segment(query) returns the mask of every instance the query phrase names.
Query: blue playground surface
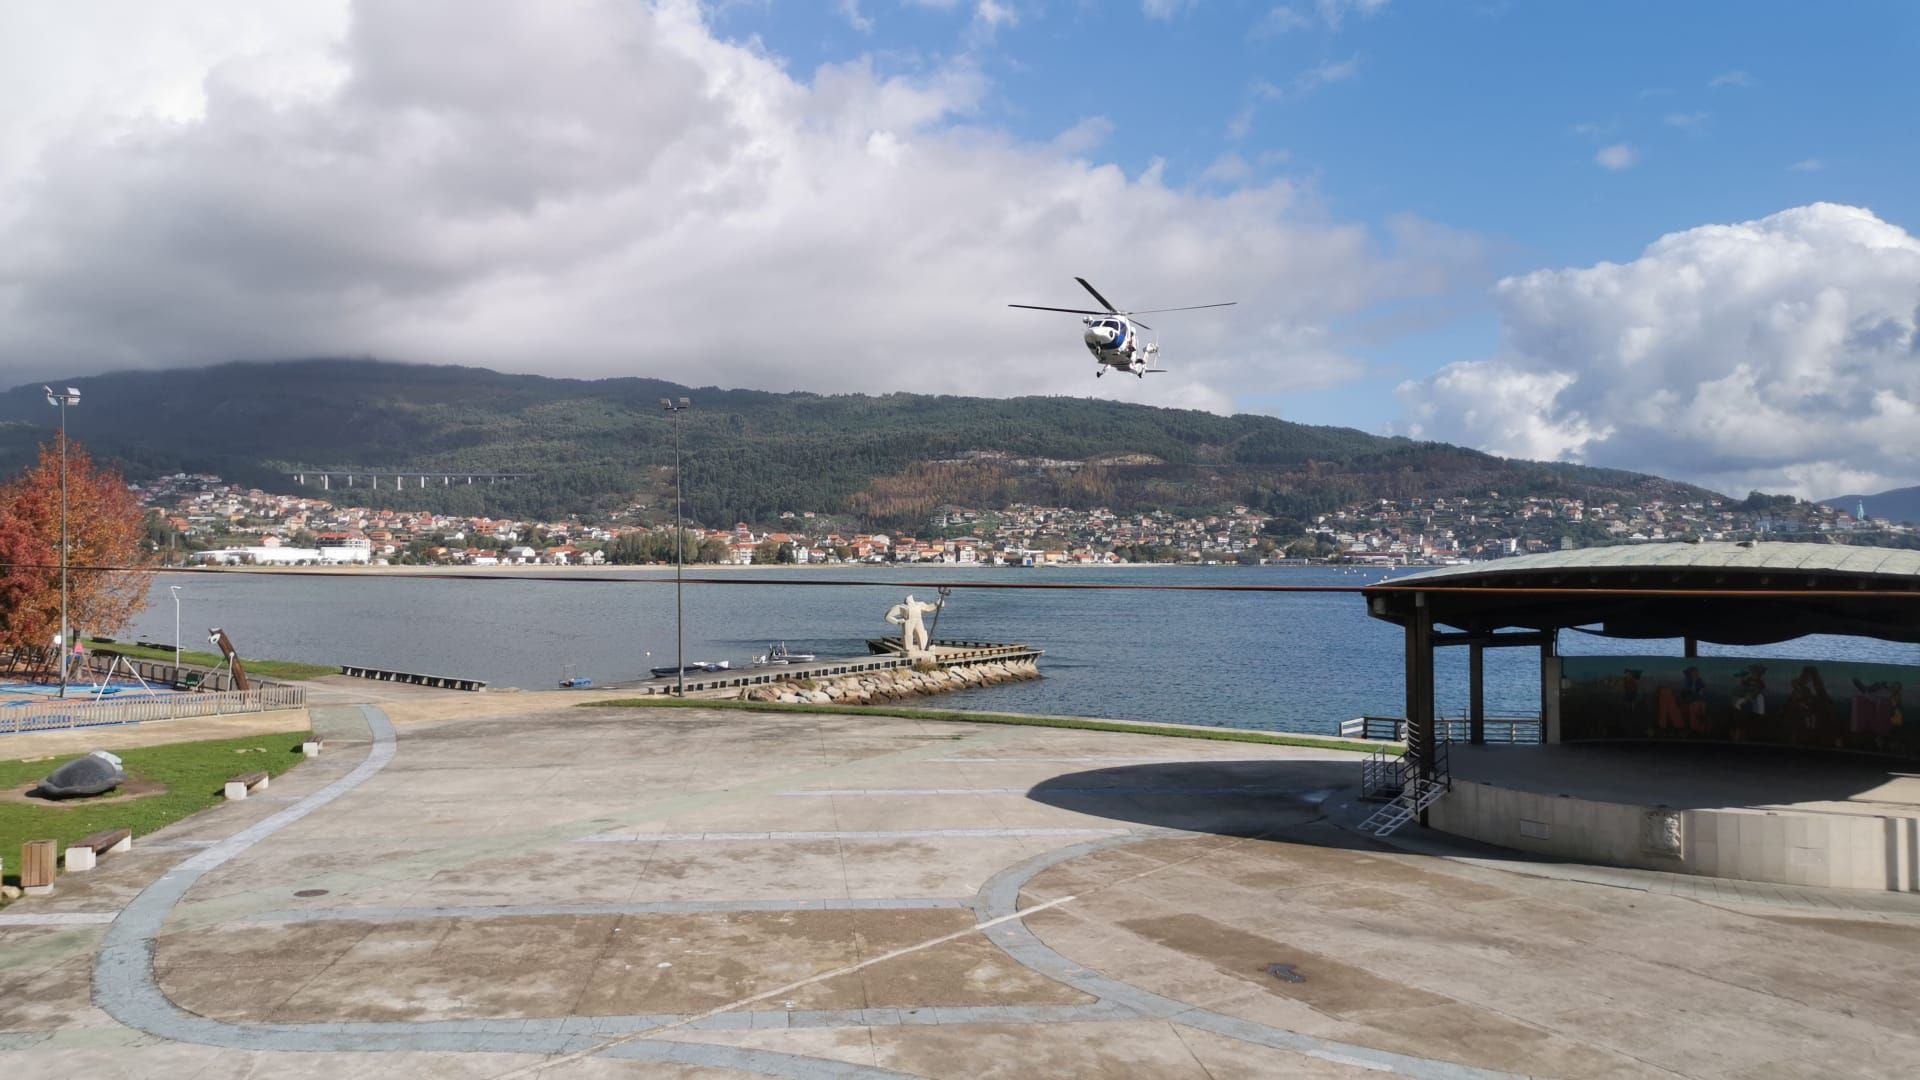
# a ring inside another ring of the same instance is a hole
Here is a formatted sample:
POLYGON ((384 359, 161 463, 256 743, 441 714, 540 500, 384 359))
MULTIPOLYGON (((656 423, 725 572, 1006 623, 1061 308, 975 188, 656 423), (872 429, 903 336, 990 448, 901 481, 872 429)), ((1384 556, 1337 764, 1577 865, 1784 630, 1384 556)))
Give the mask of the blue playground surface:
MULTIPOLYGON (((133 680, 115 677, 103 686, 97 682, 69 681, 66 701, 111 700, 174 694, 171 685, 151 682, 144 686, 133 680)), ((57 683, 0 678, 0 708, 36 703, 58 698, 59 688, 57 683)))

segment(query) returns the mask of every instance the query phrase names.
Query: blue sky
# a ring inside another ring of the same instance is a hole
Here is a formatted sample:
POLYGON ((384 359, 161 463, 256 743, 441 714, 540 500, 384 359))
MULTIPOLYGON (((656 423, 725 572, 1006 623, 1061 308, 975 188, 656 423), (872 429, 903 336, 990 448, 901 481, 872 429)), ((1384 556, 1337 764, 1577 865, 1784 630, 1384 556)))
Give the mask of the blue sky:
POLYGON ((1920 485, 1920 144, 1913 136, 1920 5, 1349 0, 409 0, 198 0, 182 9, 141 0, 0 5, 0 376, 28 385, 113 369, 352 354, 579 377, 630 375, 782 391, 1088 396, 1409 434, 1514 456, 1652 471, 1738 494, 1753 488, 1817 496, 1920 485), (1007 308, 1009 302, 1079 306, 1078 274, 1133 308, 1238 300, 1239 307, 1156 317, 1164 376, 1099 380, 1070 318, 1007 308))
MULTIPOLYGON (((1630 260, 1658 236, 1703 225, 1744 221, 1821 200, 1860 206, 1910 230, 1920 223, 1920 140, 1912 136, 1920 90, 1920 5, 1908 3, 1388 3, 1381 5, 1248 2, 1007 4, 1015 18, 987 33, 973 5, 860 0, 863 32, 830 3, 723 4, 713 19, 721 34, 756 37, 797 75, 864 55, 881 71, 914 74, 964 55, 992 82, 972 122, 1043 141, 1093 116, 1114 127, 1096 155, 1136 174, 1161 159, 1169 185, 1220 186, 1206 172, 1226 155, 1238 156, 1259 176, 1285 175, 1311 183, 1330 217, 1381 224, 1403 213, 1476 234, 1488 243, 1488 278, 1534 269, 1630 260), (1613 169, 1595 160, 1606 147, 1624 147, 1613 169)), ((1416 336, 1360 351, 1375 362, 1369 377, 1317 392, 1242 396, 1241 405, 1304 420, 1382 430, 1394 423, 1393 385, 1497 347, 1499 322, 1470 292, 1426 313, 1432 324, 1416 336)))

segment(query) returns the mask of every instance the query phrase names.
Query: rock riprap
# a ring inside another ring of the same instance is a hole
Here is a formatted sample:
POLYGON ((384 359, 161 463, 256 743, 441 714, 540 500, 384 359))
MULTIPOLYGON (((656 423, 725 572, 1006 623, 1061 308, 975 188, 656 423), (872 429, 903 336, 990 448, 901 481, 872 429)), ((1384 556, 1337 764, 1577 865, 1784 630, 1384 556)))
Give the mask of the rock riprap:
POLYGON ((874 704, 892 702, 958 690, 1040 678, 1036 659, 1025 658, 949 667, 902 667, 817 679, 798 679, 746 688, 739 695, 741 700, 795 704, 874 704))

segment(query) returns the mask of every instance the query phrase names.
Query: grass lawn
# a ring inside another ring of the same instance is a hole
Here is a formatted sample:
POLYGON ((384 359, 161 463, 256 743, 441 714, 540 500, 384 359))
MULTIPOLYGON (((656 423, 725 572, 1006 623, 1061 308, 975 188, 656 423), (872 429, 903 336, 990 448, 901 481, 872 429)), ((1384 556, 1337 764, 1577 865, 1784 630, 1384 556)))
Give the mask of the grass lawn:
MULTIPOLYGON (((0 800, 0 857, 5 859, 6 883, 17 884, 22 844, 29 840, 58 839, 61 852, 69 842, 108 828, 131 828, 136 849, 141 837, 221 801, 224 781, 239 773, 264 771, 277 776, 304 760, 298 746, 309 735, 306 728, 231 739, 184 743, 112 751, 120 757, 130 781, 147 781, 165 785, 166 792, 119 802, 78 799, 55 805, 33 805, 0 800)), ((0 760, 0 790, 14 791, 39 780, 76 754, 64 754, 41 760, 0 760)), ((14 749, 0 744, 0 752, 14 749)), ((113 792, 98 799, 112 799, 113 792)))
MULTIPOLYGON (((270 679, 301 680, 340 673, 338 665, 322 665, 291 661, 256 659, 242 657, 247 673, 270 679)), ((125 655, 131 658, 171 662, 175 657, 171 648, 153 649, 122 642, 102 643, 88 638, 86 648, 96 653, 125 655)), ((181 650, 181 663, 217 668, 224 664, 224 658, 218 654, 192 650, 181 650)))
POLYGON ((1370 743, 1311 736, 1114 722, 1072 717, 1047 717, 997 713, 882 706, 805 705, 731 700, 681 699, 667 696, 648 697, 582 703, 580 707, 667 708, 697 708, 745 711, 885 716, 930 721, 1010 725, 1113 732, 1216 741, 1325 748, 1367 753, 1382 750, 1395 757, 1404 753, 1404 748, 1388 743, 1370 743))

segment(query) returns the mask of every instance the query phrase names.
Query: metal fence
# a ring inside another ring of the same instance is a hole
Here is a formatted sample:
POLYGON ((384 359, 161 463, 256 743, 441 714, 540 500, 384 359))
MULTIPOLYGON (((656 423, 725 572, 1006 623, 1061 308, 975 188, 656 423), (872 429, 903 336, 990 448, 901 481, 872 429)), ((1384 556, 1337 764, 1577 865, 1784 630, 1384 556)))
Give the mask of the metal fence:
POLYGON ((76 729, 133 724, 148 721, 302 708, 306 706, 306 688, 298 686, 274 685, 252 690, 191 693, 167 693, 137 697, 118 695, 112 700, 87 700, 83 691, 67 698, 0 707, 0 735, 39 731, 76 729))
MULTIPOLYGON (((1505 716, 1487 716, 1484 721, 1483 734, 1486 743, 1537 744, 1543 742, 1543 725, 1539 717, 1505 716)), ((1374 740, 1404 741, 1406 737, 1406 721, 1400 718, 1378 717, 1358 717, 1341 722, 1340 733, 1343 737, 1374 740)), ((1469 719, 1441 717, 1435 721, 1435 737, 1439 742, 1464 743, 1469 742, 1471 726, 1469 719)))

